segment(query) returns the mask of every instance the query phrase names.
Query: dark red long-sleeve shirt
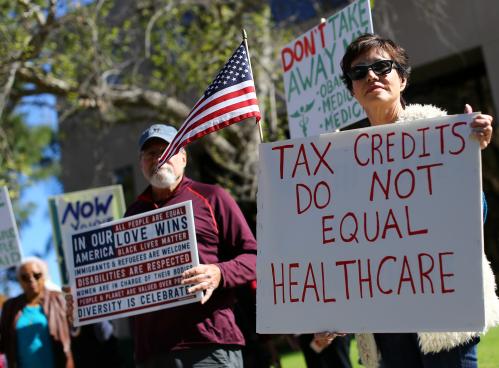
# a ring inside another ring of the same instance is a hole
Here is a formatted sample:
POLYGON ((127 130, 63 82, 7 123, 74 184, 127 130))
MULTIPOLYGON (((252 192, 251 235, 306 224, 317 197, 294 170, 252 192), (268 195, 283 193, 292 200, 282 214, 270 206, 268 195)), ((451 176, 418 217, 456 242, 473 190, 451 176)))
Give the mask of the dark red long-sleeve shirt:
POLYGON ((256 241, 246 221, 237 204, 225 190, 217 186, 200 183, 184 177, 172 196, 165 202, 155 203, 152 198, 151 187, 147 188, 128 209, 125 215, 130 216, 192 199, 196 235, 200 264, 217 264, 221 269, 222 281, 206 304, 195 303, 133 317, 132 322, 135 345, 135 361, 142 362, 159 353, 205 345, 244 345, 244 337, 236 324, 232 309, 235 299, 233 287, 241 285, 255 279, 256 255, 256 241))

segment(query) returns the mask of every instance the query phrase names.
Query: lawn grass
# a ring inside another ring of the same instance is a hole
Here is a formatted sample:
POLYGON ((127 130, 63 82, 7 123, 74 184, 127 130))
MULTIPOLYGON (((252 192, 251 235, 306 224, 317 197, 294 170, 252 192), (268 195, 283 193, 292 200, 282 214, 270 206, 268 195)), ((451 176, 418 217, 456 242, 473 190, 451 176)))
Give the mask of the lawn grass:
POLYGON ((478 360, 480 368, 495 368, 499 367, 499 327, 497 327, 492 329, 485 335, 481 337, 481 340, 478 346, 478 360))
MULTIPOLYGON (((492 329, 485 335, 481 337, 481 341, 478 347, 478 356, 479 368, 495 368, 499 367, 499 327, 497 327, 492 329)), ((298 351, 287 353, 282 355, 281 360, 281 364, 282 368, 305 368, 305 362, 302 353, 298 351)), ((351 347, 350 357, 354 368, 359 368, 363 367, 358 363, 358 355, 357 346, 353 340, 351 347)))

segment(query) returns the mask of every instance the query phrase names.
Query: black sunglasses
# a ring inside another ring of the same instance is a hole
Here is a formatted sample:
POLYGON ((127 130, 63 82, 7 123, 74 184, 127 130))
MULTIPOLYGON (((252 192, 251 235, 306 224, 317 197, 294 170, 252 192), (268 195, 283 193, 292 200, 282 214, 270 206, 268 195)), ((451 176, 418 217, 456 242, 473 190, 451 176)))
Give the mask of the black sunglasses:
POLYGON ((37 282, 42 276, 42 273, 34 273, 32 274, 22 274, 20 277, 23 282, 29 282, 31 279, 32 276, 37 282))
POLYGON ((368 65, 359 65, 352 68, 346 73, 351 80, 360 80, 366 77, 370 68, 377 76, 385 75, 391 72, 393 65, 397 68, 399 66, 392 60, 380 60, 368 65))

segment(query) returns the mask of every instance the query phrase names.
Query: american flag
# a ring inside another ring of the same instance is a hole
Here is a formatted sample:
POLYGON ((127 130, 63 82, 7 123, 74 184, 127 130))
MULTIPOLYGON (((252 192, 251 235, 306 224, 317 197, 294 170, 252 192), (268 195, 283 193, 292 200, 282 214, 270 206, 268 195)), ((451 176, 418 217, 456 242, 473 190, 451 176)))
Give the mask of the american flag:
POLYGON ((260 115, 251 68, 246 47, 243 41, 210 85, 196 104, 180 128, 178 132, 161 156, 158 163, 158 169, 173 156, 178 153, 181 148, 191 142, 203 136, 245 119, 254 117, 258 123, 260 115))

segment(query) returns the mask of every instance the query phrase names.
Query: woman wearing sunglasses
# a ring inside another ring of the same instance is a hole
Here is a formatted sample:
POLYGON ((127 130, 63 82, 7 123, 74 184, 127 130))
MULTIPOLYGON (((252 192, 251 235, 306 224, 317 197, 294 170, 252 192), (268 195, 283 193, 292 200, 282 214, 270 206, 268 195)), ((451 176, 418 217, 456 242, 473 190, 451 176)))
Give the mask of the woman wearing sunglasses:
POLYGON ((0 324, 0 350, 6 354, 9 368, 65 367, 69 368, 74 366, 70 346, 69 326, 66 318, 65 301, 60 292, 49 290, 44 286, 47 279, 47 264, 42 260, 35 257, 29 257, 17 269, 18 280, 23 291, 21 295, 6 301, 2 309, 0 324))
MULTIPOLYGON (((431 105, 406 105, 402 93, 406 87, 410 73, 406 51, 392 41, 375 35, 366 34, 359 37, 349 45, 342 60, 343 80, 350 91, 364 109, 372 126, 446 115, 445 111, 431 105)), ((479 332, 450 332, 446 333, 396 333, 358 334, 357 342, 365 366, 389 368, 395 367, 416 368, 450 367, 454 368, 461 367, 472 368, 477 367, 477 345, 479 341, 479 332)), ((499 303, 495 294, 494 276, 488 262, 484 267, 484 278, 487 328, 498 322, 499 303)), ((492 116, 479 113, 471 124, 475 138, 480 142, 480 146, 483 150, 490 142, 492 135, 492 116)), ((472 112, 471 106, 466 105, 465 113, 472 112)))

